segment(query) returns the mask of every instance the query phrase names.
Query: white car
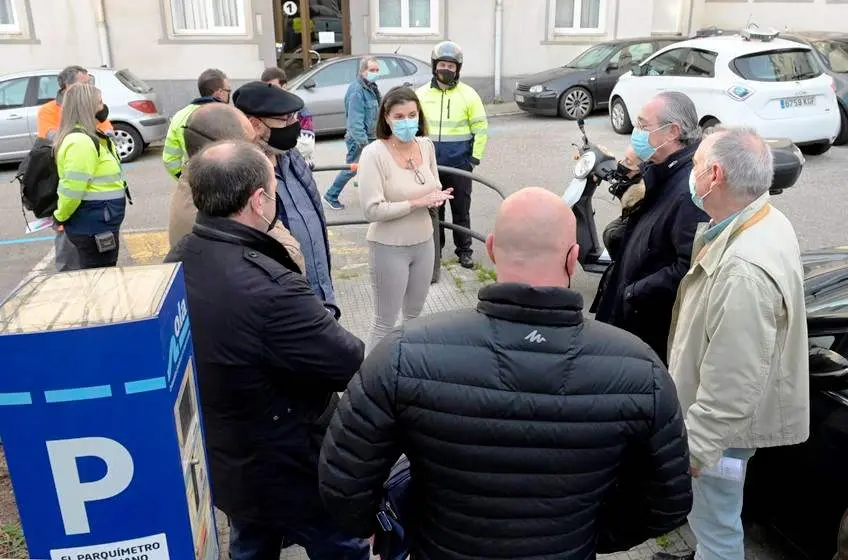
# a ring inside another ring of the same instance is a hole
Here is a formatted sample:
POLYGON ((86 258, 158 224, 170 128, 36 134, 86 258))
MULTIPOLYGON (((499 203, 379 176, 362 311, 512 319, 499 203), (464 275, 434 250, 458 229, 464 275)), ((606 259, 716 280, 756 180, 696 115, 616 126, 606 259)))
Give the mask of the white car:
POLYGON ((720 123, 752 127, 766 138, 782 137, 791 139, 805 154, 818 155, 828 151, 840 130, 840 115, 833 78, 825 74, 808 46, 778 38, 749 38, 725 35, 687 40, 666 47, 620 78, 610 96, 610 118, 614 130, 622 135, 632 132, 641 108, 656 94, 663 91, 679 91, 689 96, 696 106, 701 126, 707 128, 720 123))

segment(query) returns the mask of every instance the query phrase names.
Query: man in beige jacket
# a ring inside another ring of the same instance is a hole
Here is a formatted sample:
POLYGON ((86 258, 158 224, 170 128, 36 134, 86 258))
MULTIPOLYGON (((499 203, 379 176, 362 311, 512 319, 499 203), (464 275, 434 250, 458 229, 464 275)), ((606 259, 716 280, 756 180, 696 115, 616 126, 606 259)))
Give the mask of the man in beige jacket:
MULTIPOLYGON (((217 141, 242 139, 255 143, 256 133, 247 117, 239 110, 229 105, 221 104, 209 104, 201 107, 191 115, 186 123, 184 135, 187 153, 191 156, 199 152, 207 145, 217 141)), ((197 212, 187 178, 181 177, 172 198, 169 222, 169 240, 172 248, 178 241, 191 232, 195 222, 197 212)), ((305 264, 299 243, 278 220, 274 227, 268 234, 284 246, 302 273, 305 273, 305 264)))
POLYGON ((807 330, 800 251, 794 229, 786 217, 769 203, 768 191, 773 177, 773 158, 767 145, 752 129, 720 128, 704 140, 694 158, 690 186, 693 202, 708 214, 712 221, 700 226, 694 242, 692 265, 680 286, 672 317, 669 364, 685 418, 692 461, 693 507, 688 520, 698 542, 694 557, 703 560, 745 560, 741 517, 745 467, 757 448, 797 444, 806 440, 809 432, 809 383, 807 330), (712 471, 718 464, 741 467, 735 479, 716 476, 712 471))

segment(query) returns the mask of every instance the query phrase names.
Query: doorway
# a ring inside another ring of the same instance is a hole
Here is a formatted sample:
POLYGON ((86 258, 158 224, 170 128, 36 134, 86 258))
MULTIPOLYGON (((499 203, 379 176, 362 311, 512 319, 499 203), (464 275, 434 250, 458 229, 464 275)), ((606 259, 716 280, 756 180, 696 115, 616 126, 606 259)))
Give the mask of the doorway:
POLYGON ((289 79, 293 78, 319 63, 325 60, 350 54, 350 0, 274 0, 275 37, 277 50, 277 66, 286 71, 289 79))

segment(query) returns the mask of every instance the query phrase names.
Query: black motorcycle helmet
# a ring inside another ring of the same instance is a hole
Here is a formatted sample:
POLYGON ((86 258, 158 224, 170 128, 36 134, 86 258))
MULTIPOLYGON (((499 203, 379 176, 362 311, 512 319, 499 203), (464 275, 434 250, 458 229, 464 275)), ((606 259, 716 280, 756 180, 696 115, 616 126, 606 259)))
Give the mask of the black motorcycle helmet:
POLYGON ((431 69, 435 78, 437 75, 436 67, 439 61, 451 62, 457 64, 456 76, 452 85, 459 81, 460 73, 463 61, 463 56, 462 49, 456 43, 449 41, 443 41, 435 46, 431 54, 431 69))

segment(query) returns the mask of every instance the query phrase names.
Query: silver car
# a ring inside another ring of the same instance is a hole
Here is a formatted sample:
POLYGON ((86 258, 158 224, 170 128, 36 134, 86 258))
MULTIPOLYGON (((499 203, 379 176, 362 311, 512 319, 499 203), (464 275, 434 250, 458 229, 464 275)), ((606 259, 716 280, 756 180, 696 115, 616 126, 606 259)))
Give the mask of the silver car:
POLYGON ((333 58, 319 64, 289 82, 289 89, 304 100, 307 109, 312 113, 316 134, 336 134, 346 132, 344 98, 349 85, 358 78, 360 61, 364 57, 373 57, 379 62, 380 74, 376 82, 382 95, 395 86, 406 86, 415 89, 430 82, 432 78, 431 64, 418 59, 400 54, 373 54, 333 58))
MULTIPOLYGON (((116 146, 123 162, 129 162, 139 157, 148 144, 165 138, 169 123, 169 119, 158 111, 156 94, 151 87, 128 70, 117 70, 102 68, 90 68, 89 72, 95 85, 101 90, 103 102, 109 106, 109 118, 114 128, 116 146)), ((58 90, 57 76, 62 69, 46 69, 0 76, 0 162, 19 161, 28 153, 35 140, 37 129, 37 114, 40 106, 55 98, 58 90)))

